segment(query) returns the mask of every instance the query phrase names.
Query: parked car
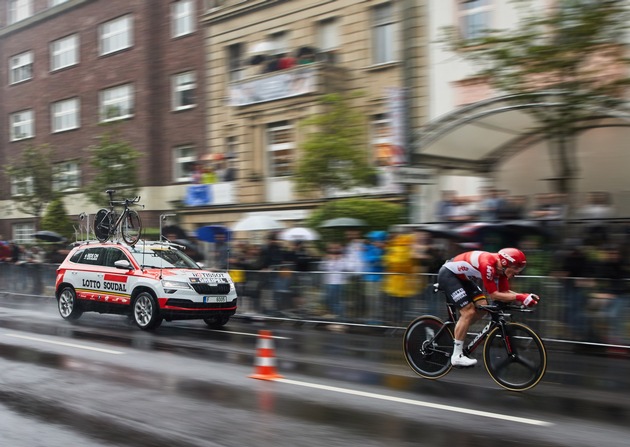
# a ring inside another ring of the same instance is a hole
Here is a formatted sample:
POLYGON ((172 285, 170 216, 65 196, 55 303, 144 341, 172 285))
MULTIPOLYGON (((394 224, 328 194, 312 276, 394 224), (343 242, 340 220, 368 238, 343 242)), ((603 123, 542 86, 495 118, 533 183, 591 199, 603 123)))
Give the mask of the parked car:
POLYGON ((222 327, 237 310, 237 296, 234 284, 228 272, 208 272, 180 250, 169 243, 140 241, 133 246, 118 242, 107 242, 87 241, 79 244, 71 250, 57 269, 55 290, 60 316, 69 321, 78 319, 84 312, 93 312, 128 315, 140 329, 149 330, 156 328, 165 320, 201 319, 209 326, 215 328, 222 327))

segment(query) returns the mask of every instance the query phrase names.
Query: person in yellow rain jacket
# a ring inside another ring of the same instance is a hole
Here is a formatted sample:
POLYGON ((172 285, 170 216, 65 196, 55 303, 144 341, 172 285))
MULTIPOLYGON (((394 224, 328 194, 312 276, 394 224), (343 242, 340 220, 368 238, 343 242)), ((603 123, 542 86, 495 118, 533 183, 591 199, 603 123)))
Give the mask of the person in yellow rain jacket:
POLYGON ((414 260, 412 256, 412 250, 413 236, 409 234, 400 234, 392 236, 386 247, 383 262, 385 274, 383 286, 383 290, 386 296, 386 305, 385 314, 388 321, 395 324, 405 324, 407 319, 406 315, 410 309, 412 298, 417 294, 418 284, 418 279, 414 267, 414 260))

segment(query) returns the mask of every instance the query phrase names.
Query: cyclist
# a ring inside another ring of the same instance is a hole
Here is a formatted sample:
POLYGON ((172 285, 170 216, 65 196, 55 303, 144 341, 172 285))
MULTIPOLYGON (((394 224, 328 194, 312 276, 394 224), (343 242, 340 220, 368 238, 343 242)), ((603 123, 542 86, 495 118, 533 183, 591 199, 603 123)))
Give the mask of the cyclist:
POLYGON ((517 301, 528 307, 536 305, 539 299, 537 295, 530 293, 520 293, 510 290, 509 280, 522 271, 526 265, 526 258, 523 252, 515 248, 505 248, 496 253, 481 251, 471 251, 460 254, 449 260, 440 268, 438 275, 439 288, 445 291, 448 302, 458 307, 460 314, 454 330, 454 348, 451 360, 452 366, 466 367, 475 365, 477 360, 465 356, 462 351, 465 338, 469 327, 483 315, 478 310, 475 305, 487 305, 487 298, 494 300, 506 302, 517 301))

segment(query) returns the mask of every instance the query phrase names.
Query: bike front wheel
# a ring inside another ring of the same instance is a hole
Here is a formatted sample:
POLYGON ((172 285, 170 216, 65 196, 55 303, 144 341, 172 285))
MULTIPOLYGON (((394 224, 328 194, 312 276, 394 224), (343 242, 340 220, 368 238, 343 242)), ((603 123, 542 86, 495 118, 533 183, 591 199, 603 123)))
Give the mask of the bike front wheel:
POLYGON ((111 229, 113 225, 113 217, 112 213, 108 210, 103 208, 98 211, 95 216, 93 229, 96 237, 100 242, 105 242, 110 236, 111 229))
POLYGON ((493 329, 489 334, 484 345, 484 363, 487 371, 496 383, 509 390, 516 391, 524 391, 537 385, 545 373, 547 365, 546 349, 542 341, 532 329, 520 323, 511 322, 504 325, 505 333, 500 326, 493 329))
POLYGON ((127 214, 121 223, 121 235, 123 240, 128 244, 132 246, 136 244, 140 238, 142 231, 142 223, 139 214, 134 210, 128 210, 127 214))
POLYGON ((447 374, 452 368, 450 361, 453 349, 453 335, 450 327, 444 325, 443 321, 436 317, 427 315, 419 317, 409 324, 404 335, 403 347, 406 360, 412 370, 422 377, 430 379, 437 379, 447 374))

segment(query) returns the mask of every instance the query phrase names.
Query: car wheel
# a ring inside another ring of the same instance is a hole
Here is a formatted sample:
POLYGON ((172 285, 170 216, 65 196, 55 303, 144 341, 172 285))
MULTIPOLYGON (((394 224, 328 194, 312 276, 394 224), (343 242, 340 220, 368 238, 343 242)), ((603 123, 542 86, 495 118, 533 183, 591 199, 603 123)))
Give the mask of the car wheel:
POLYGON ((162 323, 162 318, 159 314, 159 307, 156 299, 150 292, 141 292, 134 298, 132 309, 134 321, 139 328, 143 330, 151 330, 156 328, 162 323))
POLYGON ((208 317, 210 318, 205 318, 204 321, 208 326, 208 327, 216 329, 220 328, 227 324, 230 318, 229 316, 219 315, 218 316, 208 317))
POLYGON ((79 304, 77 299, 75 290, 69 286, 65 286, 62 290, 58 298, 58 309, 60 314, 62 318, 69 321, 73 321, 78 319, 82 315, 82 311, 79 304))

